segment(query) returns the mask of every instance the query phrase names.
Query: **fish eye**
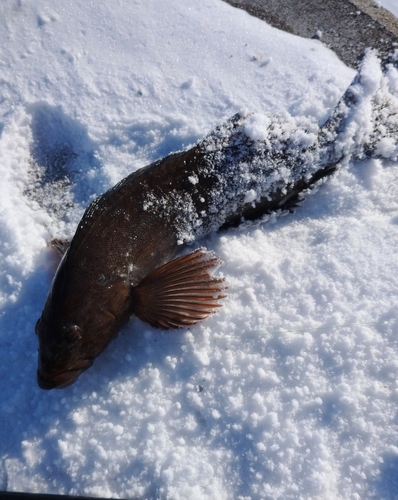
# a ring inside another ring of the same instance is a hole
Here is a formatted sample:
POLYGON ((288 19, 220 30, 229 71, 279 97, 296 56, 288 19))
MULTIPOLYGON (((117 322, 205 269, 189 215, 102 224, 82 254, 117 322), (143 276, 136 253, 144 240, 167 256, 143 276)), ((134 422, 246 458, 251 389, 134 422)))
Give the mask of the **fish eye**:
POLYGON ((73 324, 71 325, 66 325, 62 326, 63 333, 69 338, 67 339, 71 342, 78 342, 82 340, 82 329, 77 325, 73 324))

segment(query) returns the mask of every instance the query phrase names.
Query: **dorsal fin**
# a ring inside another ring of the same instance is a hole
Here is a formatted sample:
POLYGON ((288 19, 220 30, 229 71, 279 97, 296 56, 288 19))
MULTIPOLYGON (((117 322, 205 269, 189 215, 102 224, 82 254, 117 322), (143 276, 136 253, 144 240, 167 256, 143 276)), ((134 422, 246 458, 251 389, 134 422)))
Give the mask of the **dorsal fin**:
POLYGON ((68 240, 63 240, 55 238, 51 240, 48 244, 51 248, 55 249, 59 254, 59 255, 63 256, 66 252, 70 245, 70 241, 68 240))

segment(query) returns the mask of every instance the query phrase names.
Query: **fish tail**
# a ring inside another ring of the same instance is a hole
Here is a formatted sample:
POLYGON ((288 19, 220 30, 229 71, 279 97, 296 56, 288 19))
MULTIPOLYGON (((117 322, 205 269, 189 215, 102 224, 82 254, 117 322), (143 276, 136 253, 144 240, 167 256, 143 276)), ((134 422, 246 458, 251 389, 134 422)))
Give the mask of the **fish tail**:
POLYGON ((320 145, 324 149, 323 162, 330 163, 373 158, 398 160, 398 147, 397 143, 398 133, 398 56, 392 57, 387 61, 381 62, 375 50, 369 48, 365 53, 355 77, 340 100, 330 117, 322 127, 319 135, 320 145))

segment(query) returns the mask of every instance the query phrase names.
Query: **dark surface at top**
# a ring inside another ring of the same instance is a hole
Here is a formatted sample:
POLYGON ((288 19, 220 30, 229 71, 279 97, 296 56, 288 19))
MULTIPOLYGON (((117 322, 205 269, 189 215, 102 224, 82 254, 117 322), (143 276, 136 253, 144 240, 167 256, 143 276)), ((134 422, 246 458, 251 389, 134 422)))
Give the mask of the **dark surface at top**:
POLYGON ((319 38, 325 45, 334 50, 341 60, 351 67, 356 68, 365 49, 369 47, 377 49, 382 59, 386 58, 394 49, 398 48, 398 19, 386 9, 379 7, 371 0, 305 0, 224 0, 230 4, 240 8, 278 28, 290 33, 308 38, 319 38))

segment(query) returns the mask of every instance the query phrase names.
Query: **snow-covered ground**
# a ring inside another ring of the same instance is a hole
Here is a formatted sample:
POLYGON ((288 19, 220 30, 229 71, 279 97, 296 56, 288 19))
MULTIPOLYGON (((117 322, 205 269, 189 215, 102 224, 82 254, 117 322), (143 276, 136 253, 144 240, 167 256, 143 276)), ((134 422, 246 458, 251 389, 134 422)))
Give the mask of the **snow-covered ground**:
POLYGON ((398 495, 398 257, 398 165, 373 159, 348 165, 315 192, 294 214, 259 224, 215 234, 201 242, 225 261, 219 271, 229 283, 228 297, 219 313, 188 330, 161 332, 133 319, 87 372, 70 388, 45 392, 36 385, 37 341, 34 330, 56 266, 56 258, 45 245, 52 237, 70 237, 88 202, 130 172, 174 151, 184 149, 204 137, 211 129, 241 109, 270 113, 284 111, 325 121, 355 74, 317 41, 301 39, 281 32, 218 0, 159 0, 68 2, 2 0, 0 7, 0 176, 0 490, 53 492, 99 496, 184 499, 390 499, 398 495))
POLYGON ((397 17, 398 17, 398 4, 397 0, 375 0, 376 5, 379 5, 390 11, 392 13, 397 17))

